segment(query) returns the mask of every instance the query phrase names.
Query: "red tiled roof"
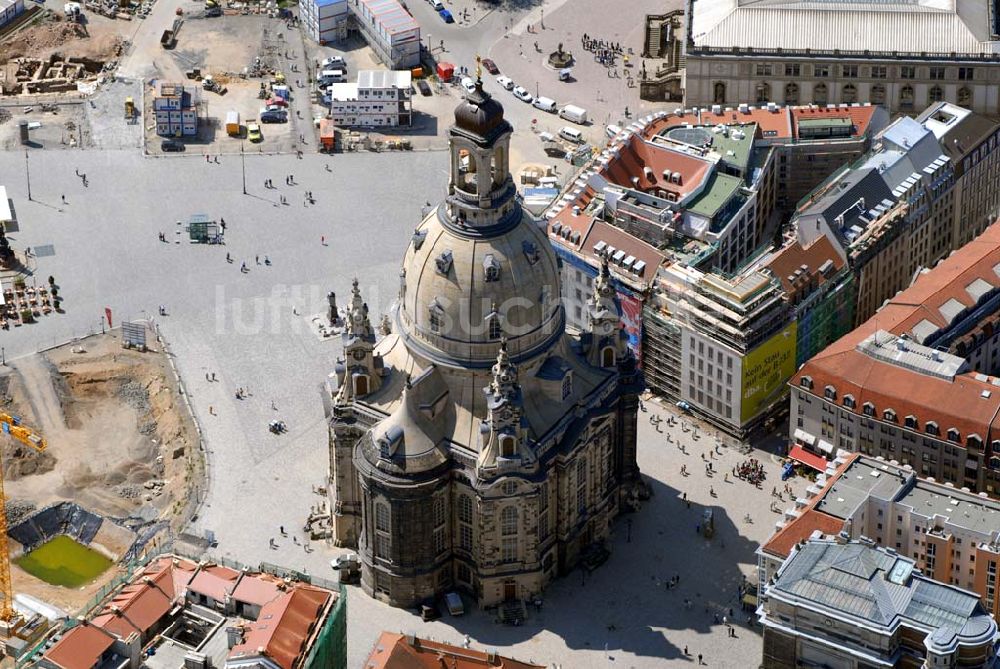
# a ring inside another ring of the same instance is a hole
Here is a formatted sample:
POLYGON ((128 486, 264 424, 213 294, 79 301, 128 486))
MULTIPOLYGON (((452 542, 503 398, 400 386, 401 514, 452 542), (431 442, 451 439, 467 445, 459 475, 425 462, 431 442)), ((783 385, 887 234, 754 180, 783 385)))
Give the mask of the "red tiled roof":
POLYGON ((281 592, 279 588, 280 579, 264 574, 246 574, 240 580, 232 594, 235 601, 253 605, 263 606, 278 597, 281 592))
POLYGON ((991 439, 990 434, 1000 428, 1000 389, 987 381, 977 381, 975 370, 956 375, 951 381, 878 361, 855 350, 856 345, 880 329, 901 335, 925 318, 940 317, 937 307, 953 298, 965 305, 972 304, 965 287, 976 278, 982 277, 993 285, 1000 285, 1000 278, 993 271, 993 266, 1000 263, 1000 223, 994 223, 978 238, 954 253, 929 272, 921 275, 913 285, 895 296, 869 320, 822 351, 805 363, 788 383, 799 387, 802 376, 809 376, 813 383, 813 393, 822 396, 826 385, 835 387, 839 401, 847 394, 853 395, 856 403, 855 412, 861 413, 866 402, 873 403, 877 417, 886 409, 892 409, 901 423, 909 415, 913 414, 922 430, 928 421, 937 422, 941 436, 953 427, 960 432, 962 443, 969 434, 977 434, 985 443, 991 439))
POLYGON ((675 194, 679 200, 697 189, 711 172, 711 164, 708 160, 690 155, 667 147, 650 144, 638 135, 632 135, 618 150, 618 155, 611 158, 607 165, 599 171, 608 181, 626 187, 646 191, 654 188, 675 194), (679 173, 681 177, 681 184, 676 184, 663 178, 664 169, 679 173), (650 168, 651 176, 647 175, 644 168, 650 168), (633 183, 633 177, 639 181, 637 185, 633 183))
POLYGON ((226 597, 230 592, 235 582, 239 576, 239 572, 226 567, 215 565, 208 565, 200 569, 188 586, 190 591, 213 599, 220 602, 224 602, 226 597))
POLYGON ((793 289, 788 277, 805 264, 810 275, 817 274, 817 288, 827 280, 822 274, 818 274, 819 268, 828 260, 832 261, 835 270, 839 270, 845 265, 845 261, 839 254, 828 236, 822 234, 808 247, 804 248, 797 239, 791 243, 787 244, 775 254, 763 266, 768 269, 781 281, 784 291, 789 292, 793 289))
POLYGON ((797 107, 789 108, 792 116, 794 129, 794 138, 798 139, 798 124, 799 120, 838 118, 849 118, 853 125, 853 136, 863 136, 867 132, 876 108, 869 106, 826 108, 797 107))
MULTIPOLYGON (((655 275, 658 268, 665 260, 665 255, 651 245, 616 227, 602 221, 594 221, 587 236, 583 240, 579 249, 582 254, 593 260, 595 266, 599 265, 600 261, 593 248, 598 242, 603 241, 619 250, 635 257, 637 261, 645 262, 646 266, 641 279, 650 282, 655 275)), ((616 267, 612 263, 611 270, 616 272, 616 267)))
POLYGON ((98 661, 104 652, 112 646, 114 639, 109 632, 96 627, 90 624, 84 624, 76 627, 65 633, 60 640, 44 653, 45 659, 64 669, 91 669, 98 661))
POLYGON ((180 568, 174 566, 172 558, 163 558, 149 564, 137 578, 120 590, 98 616, 93 619, 93 624, 104 628, 124 639, 134 632, 144 634, 151 628, 173 607, 174 603, 184 593, 176 587, 182 579, 175 580, 175 571, 186 573, 190 564, 179 560, 180 568))
POLYGON ((853 136, 860 137, 867 133, 877 108, 871 105, 863 105, 856 107, 839 107, 832 109, 805 106, 789 107, 778 107, 776 111, 771 111, 757 107, 744 112, 733 109, 716 114, 709 109, 702 110, 697 114, 687 113, 681 116, 670 114, 649 124, 642 132, 643 137, 650 138, 658 134, 664 129, 688 123, 694 125, 715 125, 721 123, 757 123, 760 135, 769 139, 787 139, 798 138, 797 125, 799 120, 813 118, 850 118, 853 123, 853 136))
POLYGON ((382 632, 374 648, 363 665, 363 669, 477 669, 486 668, 509 669, 544 669, 544 666, 519 661, 501 656, 497 656, 495 661, 490 661, 488 654, 481 651, 467 649, 439 642, 415 638, 413 644, 401 633, 382 632))
POLYGON ((808 539, 818 529, 823 535, 836 535, 843 529, 844 521, 814 508, 810 508, 779 531, 764 545, 763 550, 768 553, 783 558, 788 556, 795 545, 800 541, 808 539))
POLYGON ((242 644, 234 646, 229 655, 230 659, 259 656, 258 649, 264 649, 264 655, 284 669, 292 669, 297 659, 306 649, 306 643, 322 610, 333 595, 327 591, 304 585, 298 585, 292 590, 265 605, 262 609, 257 621, 251 624, 242 644))

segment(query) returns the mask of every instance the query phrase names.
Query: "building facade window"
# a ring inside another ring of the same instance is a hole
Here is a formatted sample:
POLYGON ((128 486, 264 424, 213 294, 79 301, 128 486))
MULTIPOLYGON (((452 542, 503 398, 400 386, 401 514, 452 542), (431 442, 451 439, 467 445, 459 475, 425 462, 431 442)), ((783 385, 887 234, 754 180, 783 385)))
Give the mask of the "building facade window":
POLYGON ((857 87, 853 84, 848 84, 844 85, 842 92, 842 98, 845 103, 852 103, 857 102, 857 87))
POLYGON ((772 65, 769 63, 757 63, 755 68, 756 76, 772 76, 772 65))
POLYGON ((459 547, 465 551, 472 551, 472 546, 473 534, 472 525, 473 509, 471 497, 467 495, 459 495, 458 500, 459 540, 459 547))
POLYGON ((390 558, 391 548, 391 537, 390 532, 391 526, 390 509, 387 503, 380 502, 376 502, 375 507, 375 536, 374 549, 375 557, 385 559, 390 558))
POLYGON ((940 86, 935 85, 929 88, 928 99, 930 104, 931 103, 942 101, 944 99, 944 95, 943 90, 940 86))
POLYGON ((916 76, 916 68, 913 66, 901 66, 900 71, 900 79, 914 79, 916 76))
POLYGON ((961 86, 957 92, 957 104, 962 107, 967 108, 971 108, 973 103, 973 89, 967 86, 961 86))
POLYGON ((843 77, 853 78, 857 78, 859 70, 857 65, 842 65, 841 68, 843 77))
POLYGON ((974 67, 958 67, 958 79, 964 81, 970 81, 974 79, 974 67))
POLYGON ((814 65, 814 76, 824 78, 829 76, 829 65, 822 64, 814 65))
POLYGON ((914 105, 915 99, 914 89, 912 85, 906 84, 901 87, 900 92, 900 105, 901 109, 912 110, 914 105))
POLYGON ((886 101, 886 88, 884 84, 874 84, 871 86, 870 99, 870 103, 877 105, 884 105, 886 101))
POLYGON ((716 104, 725 104, 726 100, 726 83, 719 81, 714 83, 713 88, 713 102, 716 104))
POLYGON ((785 76, 796 77, 800 76, 801 69, 799 63, 787 63, 784 68, 785 72, 785 76))
POLYGON ((797 83, 791 82, 785 85, 785 105, 797 105, 799 102, 799 87, 797 83))
POLYGON ((934 80, 945 80, 945 67, 941 66, 930 66, 929 69, 929 79, 934 80))
POLYGON ((828 101, 828 88, 826 84, 821 82, 815 85, 813 89, 813 101, 817 104, 826 104, 828 101))
POLYGON ((756 103, 762 103, 770 101, 771 97, 771 88, 769 84, 765 82, 761 82, 756 85, 756 103))
POLYGON ((880 79, 885 79, 887 76, 887 66, 881 66, 873 65, 871 68, 871 78, 880 79))

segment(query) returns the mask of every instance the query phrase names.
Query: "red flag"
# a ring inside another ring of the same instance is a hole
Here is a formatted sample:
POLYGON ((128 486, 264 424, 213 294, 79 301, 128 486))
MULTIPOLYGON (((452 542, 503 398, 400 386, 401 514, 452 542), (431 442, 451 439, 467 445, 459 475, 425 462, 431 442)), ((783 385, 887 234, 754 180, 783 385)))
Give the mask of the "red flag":
POLYGON ((112 322, 112 311, 109 307, 105 307, 105 313, 109 328, 113 327, 112 322))

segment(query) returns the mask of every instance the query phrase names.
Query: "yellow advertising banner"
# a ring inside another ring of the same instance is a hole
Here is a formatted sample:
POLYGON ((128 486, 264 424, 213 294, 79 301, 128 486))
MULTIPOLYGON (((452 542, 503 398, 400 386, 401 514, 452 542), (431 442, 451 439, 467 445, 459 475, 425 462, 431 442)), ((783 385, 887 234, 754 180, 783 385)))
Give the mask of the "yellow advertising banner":
POLYGON ((742 370, 742 396, 740 417, 742 424, 753 417, 781 392, 785 383, 795 373, 797 322, 793 321, 765 342, 752 351, 743 359, 742 370))

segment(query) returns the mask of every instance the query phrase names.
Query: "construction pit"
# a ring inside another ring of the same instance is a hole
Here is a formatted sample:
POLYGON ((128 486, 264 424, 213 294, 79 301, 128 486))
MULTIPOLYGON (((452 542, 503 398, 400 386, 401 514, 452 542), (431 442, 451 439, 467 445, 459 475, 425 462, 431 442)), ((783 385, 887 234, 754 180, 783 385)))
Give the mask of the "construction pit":
POLYGON ((43 436, 47 445, 42 453, 7 436, 1 437, 13 592, 27 594, 72 614, 120 571, 116 567, 57 574, 61 561, 87 547, 113 563, 132 550, 172 534, 189 520, 203 483, 204 466, 195 429, 164 353, 122 348, 119 334, 115 331, 13 361, 0 374, 0 411, 20 417, 22 423, 43 436), (61 536, 69 537, 78 547, 59 539, 56 547, 46 545, 61 536), (17 562, 27 557, 24 569, 17 562))

